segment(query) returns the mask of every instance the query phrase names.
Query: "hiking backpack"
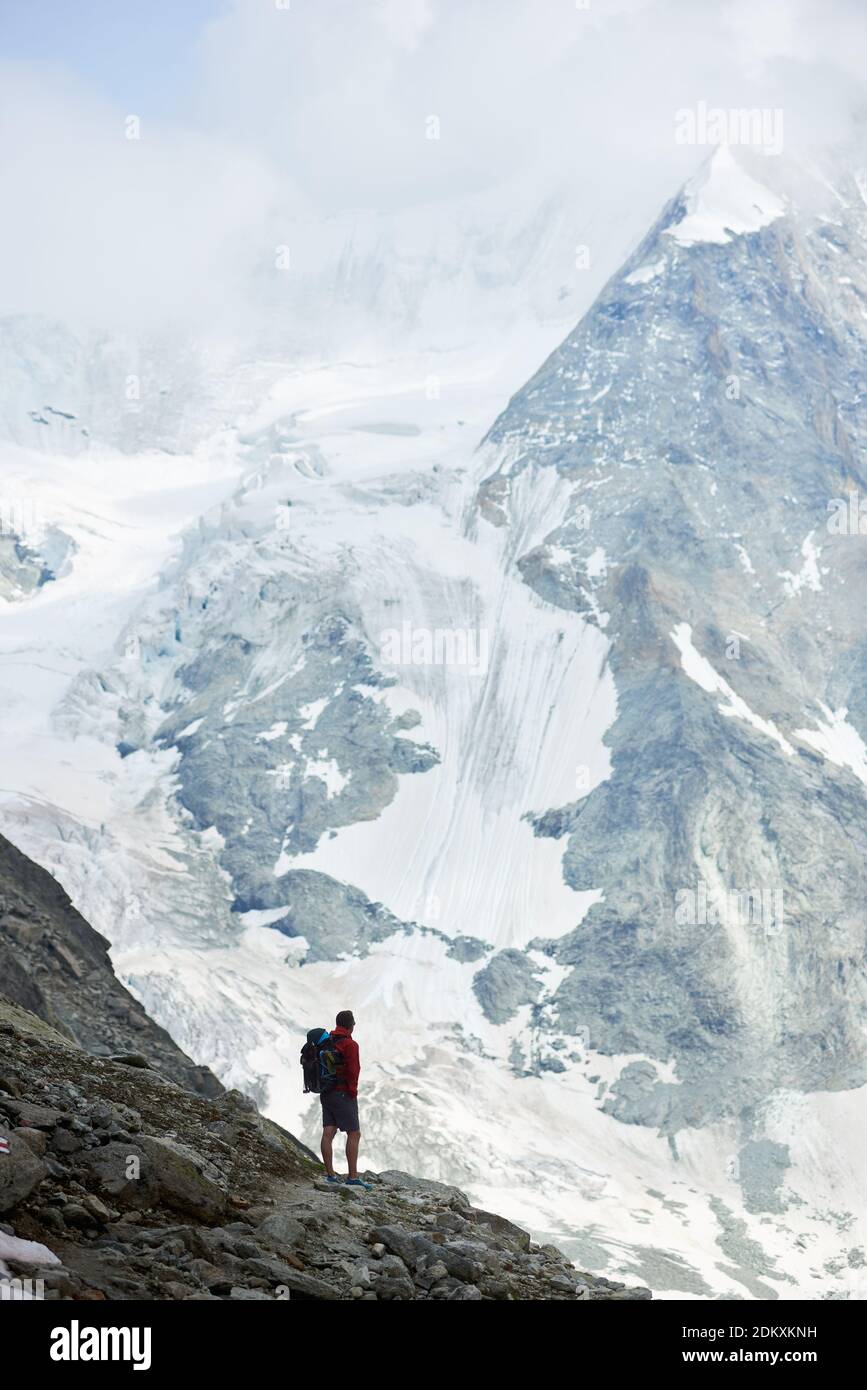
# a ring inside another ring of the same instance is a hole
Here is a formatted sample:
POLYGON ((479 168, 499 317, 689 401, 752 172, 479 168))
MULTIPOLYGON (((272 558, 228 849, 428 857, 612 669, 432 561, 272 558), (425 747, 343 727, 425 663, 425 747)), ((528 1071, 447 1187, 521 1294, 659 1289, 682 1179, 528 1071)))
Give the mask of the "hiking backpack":
POLYGON ((322 1094, 333 1088, 344 1070, 344 1062, 336 1042, 326 1029, 314 1028, 307 1033, 307 1040, 301 1050, 300 1059, 303 1072, 303 1092, 322 1094))

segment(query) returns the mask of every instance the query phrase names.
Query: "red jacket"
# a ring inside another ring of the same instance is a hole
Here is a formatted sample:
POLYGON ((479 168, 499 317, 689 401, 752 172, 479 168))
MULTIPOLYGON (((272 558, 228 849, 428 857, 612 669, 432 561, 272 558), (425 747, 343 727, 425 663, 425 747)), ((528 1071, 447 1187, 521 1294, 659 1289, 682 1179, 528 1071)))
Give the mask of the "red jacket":
POLYGON ((358 1045, 352 1038, 350 1033, 347 1029, 338 1026, 333 1029, 331 1035, 337 1042, 337 1050, 343 1062, 343 1075, 339 1075, 335 1089, 339 1091, 345 1090, 351 1097, 357 1097, 358 1080, 360 1072, 360 1058, 358 1045))

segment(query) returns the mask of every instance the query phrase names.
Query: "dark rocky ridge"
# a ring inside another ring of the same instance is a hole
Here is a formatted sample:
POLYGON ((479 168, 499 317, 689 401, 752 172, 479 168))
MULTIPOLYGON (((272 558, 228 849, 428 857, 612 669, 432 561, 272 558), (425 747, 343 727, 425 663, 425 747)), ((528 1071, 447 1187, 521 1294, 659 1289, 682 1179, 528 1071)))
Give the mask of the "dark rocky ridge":
POLYGON ((144 1052, 163 1075, 203 1095, 218 1096, 223 1089, 209 1068, 196 1065, 151 1018, 114 975, 109 956, 109 943, 76 911, 60 884, 0 835, 0 988, 7 999, 36 1014, 58 1033, 91 1052, 105 1056, 144 1052))
POLYGON ((472 1208, 459 1189, 394 1171, 367 1175, 369 1190, 326 1184, 319 1162, 293 1137, 260 1115, 251 1101, 234 1091, 209 1098, 193 1094, 146 1066, 93 1057, 31 1013, 0 997, 0 1132, 10 1149, 0 1159, 0 1276, 41 1281, 47 1299, 104 1300, 341 1300, 564 1301, 647 1299, 651 1294, 578 1272, 556 1247, 533 1245, 528 1234, 502 1217, 472 1208))

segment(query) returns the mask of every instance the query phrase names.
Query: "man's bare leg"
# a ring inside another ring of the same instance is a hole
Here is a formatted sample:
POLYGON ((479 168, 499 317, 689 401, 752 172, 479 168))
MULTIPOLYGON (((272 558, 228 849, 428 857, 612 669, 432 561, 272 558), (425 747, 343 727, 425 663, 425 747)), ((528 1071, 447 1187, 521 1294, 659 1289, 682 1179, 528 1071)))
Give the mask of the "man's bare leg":
POLYGON ((347 1134, 346 1147, 346 1155, 348 1166, 348 1175, 350 1179, 357 1179, 358 1175, 357 1168, 357 1163, 359 1147, 361 1135, 361 1131, 355 1131, 347 1134))
POLYGON ((328 1176, 335 1176, 333 1165, 333 1139, 337 1130, 337 1126, 327 1126, 323 1128, 321 1143, 321 1153, 326 1172, 328 1176))

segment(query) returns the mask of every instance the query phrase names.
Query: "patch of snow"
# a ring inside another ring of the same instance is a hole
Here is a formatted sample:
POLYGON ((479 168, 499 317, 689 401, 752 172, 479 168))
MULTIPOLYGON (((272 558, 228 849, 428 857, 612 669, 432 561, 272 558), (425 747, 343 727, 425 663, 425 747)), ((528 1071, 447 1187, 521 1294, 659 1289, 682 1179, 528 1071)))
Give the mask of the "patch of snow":
POLYGON ((328 697, 324 697, 300 707, 298 712, 304 720, 302 727, 306 730, 312 730, 315 726, 319 717, 329 703, 328 697))
POLYGON ((588 400, 587 404, 592 404, 606 396, 610 392, 612 382, 609 382, 591 397, 588 400))
POLYGON ((276 778, 285 782, 290 778, 295 764, 291 761, 285 761, 280 763, 275 768, 266 770, 266 775, 276 778))
POLYGON ((821 591, 822 585, 818 565, 819 552, 814 544, 811 532, 805 539, 801 548, 801 553, 804 558, 804 563, 800 571, 796 574, 789 571, 781 572, 780 576, 789 595, 794 597, 804 586, 816 592, 821 591))
POLYGON ((734 158, 728 145, 720 145, 703 169, 685 186, 686 213, 679 223, 664 230, 684 247, 700 243, 727 243, 732 236, 755 232, 782 216, 786 210, 784 201, 749 175, 734 158))
POLYGON ((12 1260, 20 1263, 38 1266, 57 1266, 61 1264, 60 1258, 45 1245, 37 1242, 17 1237, 0 1230, 0 1260, 12 1260))
POLYGON ((266 927, 284 917, 289 910, 290 904, 270 909, 252 909, 238 915, 238 919, 247 927, 266 927))
POLYGON ((305 779, 311 777, 319 779, 325 783, 329 800, 340 793, 348 784, 351 774, 342 774, 336 761, 332 758, 327 760, 324 757, 318 760, 307 758, 304 773, 305 779))
POLYGON ((625 277, 625 283, 633 285, 647 283, 660 275, 665 268, 665 258, 660 258, 657 262, 645 264, 625 277))
POLYGON ((272 741, 282 736, 286 733, 288 726, 287 721, 277 721, 268 730, 260 732, 256 737, 257 741, 272 741))
POLYGON ((189 724, 176 735, 178 739, 190 737, 199 729, 204 722, 204 717, 200 717, 193 721, 189 724))
POLYGON ((681 663, 686 675, 708 693, 720 693, 726 697, 728 704, 718 706, 721 713, 728 717, 736 716, 745 720, 760 732, 777 742, 788 755, 794 754, 794 749, 773 723, 758 716, 732 689, 713 667, 710 662, 697 651, 692 642, 692 630, 689 624, 680 623, 672 630, 671 637, 681 654, 681 663))
POLYGON ((735 548, 741 564, 747 573, 751 574, 755 574, 755 570, 748 553, 743 545, 736 543, 735 548))
POLYGON ((572 566, 573 562, 573 558, 571 552, 565 548, 551 543, 548 548, 548 556, 553 565, 560 567, 572 566))
POLYGON ((839 766, 849 768, 862 783, 867 784, 867 748, 860 734, 847 721, 848 710, 844 707, 835 711, 820 703, 825 722, 815 730, 801 729, 795 730, 795 736, 807 743, 831 762, 839 766))
POLYGON ((213 825, 200 832, 199 839, 201 844, 217 851, 222 851, 225 847, 225 840, 215 825, 213 825))
POLYGON ((603 547, 597 547, 588 558, 585 566, 587 575, 592 578, 604 577, 607 571, 607 558, 603 547))

